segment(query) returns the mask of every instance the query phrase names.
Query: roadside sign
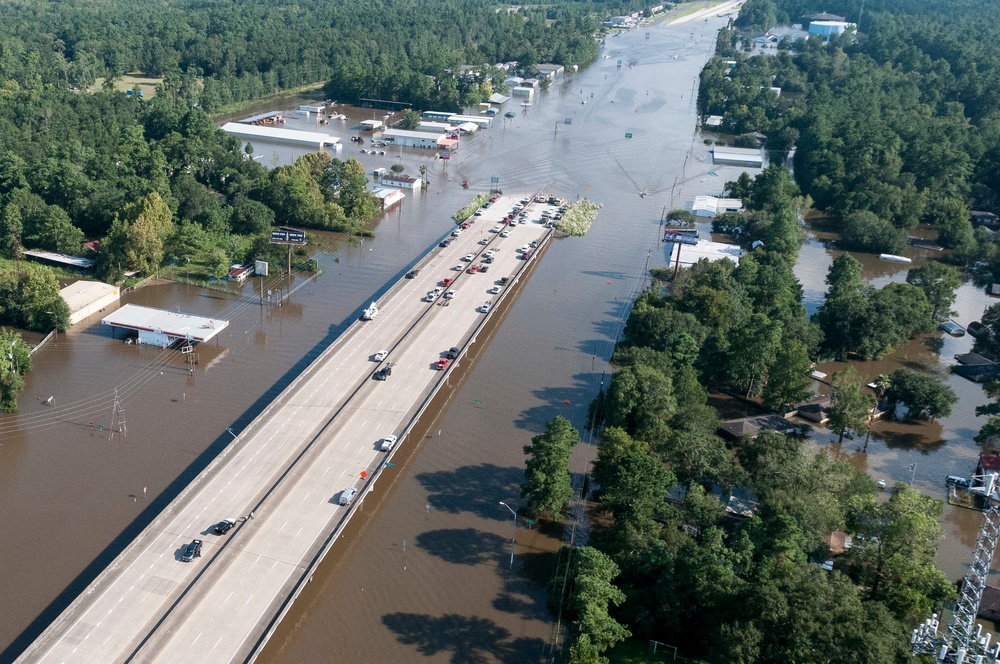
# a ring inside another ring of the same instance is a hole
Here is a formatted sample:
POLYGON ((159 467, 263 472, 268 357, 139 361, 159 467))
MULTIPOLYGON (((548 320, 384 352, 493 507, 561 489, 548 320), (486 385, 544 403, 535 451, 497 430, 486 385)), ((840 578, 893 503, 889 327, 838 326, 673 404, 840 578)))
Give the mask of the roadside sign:
POLYGON ((270 242, 274 243, 297 244, 306 244, 306 235, 304 231, 285 227, 280 227, 272 231, 270 242))
POLYGON ((442 152, 439 157, 443 160, 450 160, 450 153, 448 152, 442 152))

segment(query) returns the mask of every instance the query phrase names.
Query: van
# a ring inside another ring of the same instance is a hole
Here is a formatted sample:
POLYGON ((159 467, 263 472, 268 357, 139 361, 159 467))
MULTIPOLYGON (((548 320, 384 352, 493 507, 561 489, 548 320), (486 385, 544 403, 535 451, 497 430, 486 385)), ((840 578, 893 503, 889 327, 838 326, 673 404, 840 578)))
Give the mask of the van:
POLYGON ((344 506, 350 505, 353 501, 357 493, 357 489, 353 487, 350 487, 342 491, 339 500, 339 505, 344 506))

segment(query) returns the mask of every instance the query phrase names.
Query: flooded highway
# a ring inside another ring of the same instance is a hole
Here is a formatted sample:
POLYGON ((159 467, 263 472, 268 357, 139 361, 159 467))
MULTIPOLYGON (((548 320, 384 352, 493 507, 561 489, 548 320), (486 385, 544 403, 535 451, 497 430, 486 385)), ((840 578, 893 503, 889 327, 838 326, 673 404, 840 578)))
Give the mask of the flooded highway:
MULTIPOLYGON (((323 127, 347 143, 338 157, 360 157, 368 171, 400 162, 413 174, 427 164, 432 186, 423 194, 411 194, 375 227, 376 238, 353 243, 336 234, 317 234, 320 276, 284 284, 272 277, 264 288, 294 292, 282 306, 261 306, 249 286, 233 294, 175 284, 149 286, 125 295, 124 301, 230 320, 219 340, 200 348, 199 363, 191 373, 179 354, 122 344, 93 318, 36 353, 17 416, 0 416, 0 557, 4 572, 0 577, 0 662, 15 656, 207 462, 279 392, 388 284, 453 227, 450 216, 496 176, 505 192, 545 190, 570 199, 585 197, 604 205, 588 237, 554 240, 511 308, 489 332, 489 343, 440 398, 441 415, 401 457, 359 515, 272 639, 259 662, 387 661, 524 662, 548 660, 556 627, 547 609, 542 553, 558 548, 561 534, 519 523, 511 570, 512 518, 499 501, 517 505, 524 446, 555 415, 564 415, 581 429, 632 300, 644 284, 644 268, 666 264, 658 223, 664 210, 682 207, 700 193, 719 193, 742 169, 712 166, 709 151, 696 130, 697 75, 713 48, 722 17, 677 26, 652 26, 609 38, 597 63, 554 84, 533 106, 467 140, 450 163, 435 161, 430 151, 406 150, 383 156, 361 155, 352 145, 350 127, 323 127), (108 435, 116 388, 125 410, 127 437, 108 435)), ((950 417, 918 427, 879 423, 865 456, 848 440, 837 449, 821 429, 813 439, 886 481, 910 481, 909 463, 917 463, 914 485, 931 495, 944 497, 944 476, 970 473, 977 456, 975 406, 986 402, 980 387, 956 377, 948 378, 961 399, 950 417)), ((980 514, 946 506, 940 564, 953 580, 963 573, 980 514)), ((827 233, 809 230, 797 270, 810 312, 821 304, 827 267, 837 254, 827 233)), ((944 367, 973 340, 946 337, 939 354, 918 338, 886 361, 858 368, 866 376, 886 373, 902 363, 944 367)), ((988 300, 967 284, 959 292, 957 321, 977 320, 988 300)), ((905 278, 906 266, 859 258, 877 285, 905 278)), ((268 166, 290 162, 298 153, 286 147, 259 145, 254 150, 268 166)), ((587 443, 576 448, 571 469, 581 473, 595 453, 587 443)), ((347 126, 373 112, 355 109, 347 126)), ((288 128, 308 128, 310 119, 297 119, 288 128)))

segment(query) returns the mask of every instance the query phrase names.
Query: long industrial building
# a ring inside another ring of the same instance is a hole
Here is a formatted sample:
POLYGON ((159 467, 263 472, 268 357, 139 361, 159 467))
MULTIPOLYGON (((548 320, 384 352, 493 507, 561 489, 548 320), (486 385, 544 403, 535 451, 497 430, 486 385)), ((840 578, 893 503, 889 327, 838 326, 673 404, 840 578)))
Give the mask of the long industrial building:
POLYGON ((311 132, 259 125, 252 125, 234 122, 228 122, 221 129, 226 132, 244 139, 251 139, 280 142, 310 145, 318 149, 328 146, 332 146, 336 149, 340 149, 339 138, 320 132, 311 132))

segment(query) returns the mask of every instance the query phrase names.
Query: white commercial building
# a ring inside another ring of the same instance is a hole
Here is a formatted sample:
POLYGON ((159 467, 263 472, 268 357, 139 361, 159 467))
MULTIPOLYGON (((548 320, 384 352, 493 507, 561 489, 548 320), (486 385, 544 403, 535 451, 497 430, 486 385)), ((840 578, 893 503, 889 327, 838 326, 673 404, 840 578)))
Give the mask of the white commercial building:
POLYGON ((403 189, 409 189, 420 190, 423 186, 423 180, 406 174, 396 174, 391 172, 382 174, 378 180, 378 184, 384 187, 393 187, 403 189))
POLYGON ((446 122, 426 121, 421 121, 415 130, 419 131, 433 133, 446 133, 452 130, 452 125, 446 122))
POLYGON ((164 347, 183 339, 189 343, 209 341, 229 325, 228 321, 197 316, 131 304, 127 304, 103 319, 101 324, 138 332, 138 343, 164 347))
POLYGON ((763 157, 759 149, 753 149, 729 147, 720 147, 718 146, 712 149, 713 157, 713 163, 718 164, 744 166, 758 168, 763 168, 763 157))
POLYGON ((60 296, 67 303, 70 313, 70 324, 74 324, 103 309, 108 306, 118 303, 120 298, 120 292, 118 287, 101 282, 80 280, 73 283, 60 290, 60 296))
POLYGON ((488 127, 492 121, 492 117, 472 116, 458 114, 449 115, 448 122, 455 124, 460 124, 466 122, 472 122, 483 128, 488 127))
POLYGON ((328 146, 332 146, 336 149, 340 149, 339 138, 320 132, 312 132, 265 126, 229 122, 222 126, 222 130, 228 133, 250 141, 250 139, 310 145, 318 149, 328 146))
POLYGON ((442 136, 438 133, 426 132, 396 129, 387 129, 382 133, 382 138, 386 143, 390 143, 401 146, 428 148, 434 149, 438 147, 438 139, 442 136))
POLYGON ((363 131, 374 131, 382 128, 386 125, 380 120, 374 119, 364 120, 359 123, 363 131))
POLYGON ((706 259, 712 262, 728 258, 738 265, 743 254, 741 247, 730 244, 713 242, 705 240, 700 240, 694 245, 684 244, 676 242, 670 245, 671 252, 668 261, 668 265, 680 264, 686 266, 692 265, 702 259, 706 259))
POLYGON ((692 212, 695 216, 713 218, 718 214, 729 212, 741 212, 743 209, 742 200, 731 198, 721 198, 713 196, 703 196, 696 197, 692 206, 692 212))
POLYGON ((373 190, 374 195, 380 200, 381 208, 384 212, 402 201, 405 196, 401 189, 384 187, 378 187, 373 190))
POLYGON ((533 98, 535 91, 534 87, 525 87, 519 86, 511 89, 511 93, 513 97, 523 98, 530 102, 533 98))
POLYGON ((808 31, 810 35, 819 35, 828 38, 832 35, 837 34, 841 34, 855 28, 854 24, 843 21, 819 20, 809 22, 809 27, 808 31))

